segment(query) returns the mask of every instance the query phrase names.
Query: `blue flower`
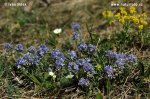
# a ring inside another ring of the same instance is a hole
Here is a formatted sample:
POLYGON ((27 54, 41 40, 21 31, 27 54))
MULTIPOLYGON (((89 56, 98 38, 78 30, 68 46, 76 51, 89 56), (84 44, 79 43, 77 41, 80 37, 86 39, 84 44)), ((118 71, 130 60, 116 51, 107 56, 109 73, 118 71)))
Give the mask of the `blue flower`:
POLYGON ((125 60, 126 56, 124 53, 118 53, 120 54, 116 54, 115 59, 116 57, 116 64, 120 66, 122 67, 120 68, 124 68, 123 64, 124 65, 125 65, 126 59, 125 60))
POLYGON ((116 57, 116 53, 110 50, 108 51, 106 51, 106 56, 110 58, 115 58, 116 57))
POLYGON ((71 26, 74 31, 78 31, 80 28, 80 24, 76 22, 75 22, 71 24, 71 26))
POLYGON ((75 32, 74 32, 72 36, 72 39, 75 40, 79 39, 79 33, 75 32))
POLYGON ((96 48, 96 46, 91 44, 89 44, 88 47, 88 51, 90 52, 94 52, 96 48))
POLYGON ((95 71, 91 63, 90 62, 89 64, 90 60, 89 58, 81 58, 83 59, 78 59, 76 62, 77 64, 83 67, 83 68, 86 72, 90 72, 94 74, 95 72, 95 71))
POLYGON ((89 84, 89 80, 82 77, 82 79, 81 77, 78 83, 78 85, 83 86, 88 86, 89 84))
POLYGON ((51 54, 52 58, 57 59, 58 59, 60 58, 65 59, 64 54, 58 50, 57 49, 53 49, 51 52, 51 54))
POLYGON ((51 51, 51 57, 55 59, 57 58, 59 51, 60 50, 54 49, 51 51))
POLYGON ((112 66, 106 65, 108 66, 105 66, 104 70, 105 70, 108 76, 109 77, 113 77, 114 73, 113 75, 114 70, 113 70, 112 66))
POLYGON ((84 59, 79 59, 75 62, 79 65, 82 66, 86 63, 86 60, 84 59))
POLYGON ((56 66, 64 66, 64 59, 60 58, 61 59, 56 59, 55 62, 56 66))
POLYGON ((9 43, 5 43, 4 45, 4 49, 9 50, 13 48, 13 45, 9 43))
POLYGON ((55 58, 55 64, 58 66, 64 66, 65 57, 63 53, 56 49, 54 49, 51 51, 51 55, 54 60, 55 58))
POLYGON ((61 59, 60 58, 64 60, 65 60, 65 57, 63 53, 61 51, 57 56, 56 60, 57 59, 61 59))
POLYGON ((46 51, 40 50, 39 50, 34 54, 40 58, 42 58, 44 56, 45 52, 46 51))
POLYGON ((130 54, 126 56, 126 60, 129 62, 132 62, 137 61, 137 57, 134 55, 132 54, 130 54))
POLYGON ((124 53, 120 53, 115 55, 116 60, 121 59, 125 59, 126 55, 124 53))
POLYGON ((23 45, 21 44, 17 44, 15 49, 17 49, 15 50, 19 52, 23 51, 23 45))
POLYGON ((58 55, 62 53, 58 50, 57 49, 53 49, 51 52, 52 59, 53 57, 55 59, 59 57, 57 56, 61 56, 60 55, 58 55))
POLYGON ((71 71, 73 64, 73 62, 69 62, 68 65, 68 71, 71 71))
POLYGON ((119 58, 121 59, 117 59, 116 62, 116 64, 122 68, 124 68, 125 63, 125 59, 119 58))
POLYGON ((47 46, 45 44, 41 44, 43 45, 40 45, 40 51, 48 52, 47 51, 49 50, 47 46))
POLYGON ((80 42, 77 46, 80 51, 84 51, 87 50, 87 44, 83 42, 80 42))
POLYGON ((16 64, 17 68, 21 68, 21 65, 26 65, 27 63, 27 61, 22 57, 17 59, 16 60, 16 64))
POLYGON ((35 53, 36 52, 36 48, 34 46, 30 46, 28 49, 29 52, 34 52, 35 53))
POLYGON ((76 73, 79 69, 79 65, 74 62, 69 62, 68 65, 68 71, 71 71, 72 67, 73 67, 73 68, 76 73))
POLYGON ((73 67, 76 73, 79 69, 79 65, 78 65, 75 63, 74 62, 74 67, 73 67))
POLYGON ((35 47, 31 47, 34 49, 31 49, 36 51, 34 52, 36 57, 37 56, 40 58, 42 58, 46 52, 48 52, 49 49, 48 48, 46 45, 43 44, 39 46, 39 50, 37 52, 36 49, 33 48, 35 47))
POLYGON ((22 56, 24 57, 22 58, 28 59, 30 57, 30 53, 28 52, 22 56))
POLYGON ((81 66, 83 66, 85 64, 90 62, 90 59, 88 58, 83 58, 79 59, 75 62, 81 66))
POLYGON ((39 60, 38 57, 35 56, 30 54, 28 51, 26 54, 24 54, 23 58, 27 60, 28 60, 28 62, 32 64, 37 65, 39 64, 39 60))
POLYGON ((87 72, 91 72, 91 73, 95 74, 95 71, 91 63, 86 63, 83 65, 83 69, 87 72))
POLYGON ((90 62, 92 60, 89 58, 85 58, 83 59, 87 62, 90 62))
POLYGON ((76 51, 70 51, 68 54, 71 60, 72 58, 72 60, 76 58, 77 58, 77 56, 76 51))

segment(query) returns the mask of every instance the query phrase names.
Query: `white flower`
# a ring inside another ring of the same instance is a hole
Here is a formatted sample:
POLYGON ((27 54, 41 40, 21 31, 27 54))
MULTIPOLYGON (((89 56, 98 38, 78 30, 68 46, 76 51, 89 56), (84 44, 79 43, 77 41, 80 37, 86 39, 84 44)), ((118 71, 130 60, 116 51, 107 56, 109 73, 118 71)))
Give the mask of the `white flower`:
POLYGON ((56 76, 54 73, 55 72, 49 72, 49 75, 53 77, 55 80, 56 76))
POLYGON ((49 72, 49 75, 52 76, 55 74, 53 72, 49 72))
POLYGON ((70 74, 65 77, 67 78, 73 78, 74 75, 70 74))
POLYGON ((56 77, 56 75, 53 75, 54 80, 56 77))
POLYGON ((56 28, 56 29, 52 31, 56 34, 60 34, 62 31, 62 29, 60 28, 56 28))

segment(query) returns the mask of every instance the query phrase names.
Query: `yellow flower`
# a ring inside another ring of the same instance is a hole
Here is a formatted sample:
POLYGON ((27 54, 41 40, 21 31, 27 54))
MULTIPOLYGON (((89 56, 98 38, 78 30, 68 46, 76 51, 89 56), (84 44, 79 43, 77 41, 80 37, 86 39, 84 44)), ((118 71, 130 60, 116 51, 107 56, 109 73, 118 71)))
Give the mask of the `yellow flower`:
POLYGON ((130 16, 123 16, 125 20, 129 20, 130 18, 130 16))
POLYGON ((143 25, 139 25, 138 27, 141 31, 143 29, 143 25))
POLYGON ((124 15, 127 15, 127 12, 126 11, 122 11, 120 12, 124 15))
POLYGON ((139 14, 135 15, 139 18, 141 17, 141 14, 139 14))
POLYGON ((146 18, 147 16, 147 12, 146 14, 145 12, 141 14, 141 18, 142 17, 146 18))
POLYGON ((139 24, 139 19, 135 16, 131 16, 131 20, 135 23, 133 24, 139 24))
POLYGON ((108 17, 113 17, 113 13, 111 11, 107 11, 108 17))
POLYGON ((120 13, 124 15, 127 15, 126 9, 122 7, 120 9, 120 13))
POLYGON ((126 9, 123 7, 118 8, 121 10, 119 11, 124 11, 126 9))
POLYGON ((130 14, 132 14, 136 12, 135 7, 131 6, 129 12, 130 10, 130 14))
POLYGON ((94 67, 98 70, 101 70, 102 68, 103 67, 99 64, 98 64, 94 67))
POLYGON ((118 13, 114 16, 117 17, 119 19, 121 17, 120 13, 118 13))
POLYGON ((140 21, 141 24, 146 26, 147 25, 149 24, 144 20, 142 18, 140 21))
POLYGON ((125 21, 124 17, 122 17, 119 19, 119 23, 120 21, 123 25, 125 22, 125 21))
POLYGON ((107 12, 105 11, 102 12, 103 17, 107 18, 105 17, 107 17, 107 12))
POLYGON ((113 17, 113 13, 110 11, 105 11, 101 14, 106 18, 108 18, 113 17))

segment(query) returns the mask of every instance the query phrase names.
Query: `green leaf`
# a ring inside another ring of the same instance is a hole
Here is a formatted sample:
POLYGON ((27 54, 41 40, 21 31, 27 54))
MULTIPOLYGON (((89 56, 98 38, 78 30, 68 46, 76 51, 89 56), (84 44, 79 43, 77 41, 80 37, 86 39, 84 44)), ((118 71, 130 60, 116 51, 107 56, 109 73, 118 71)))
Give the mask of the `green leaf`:
POLYGON ((103 99, 103 97, 101 93, 99 93, 96 95, 96 99, 103 99))
POLYGON ((33 75, 28 72, 23 70, 23 73, 31 80, 35 83, 39 85, 40 87, 42 85, 40 81, 36 78, 37 77, 33 75))
POLYGON ((1 78, 4 72, 2 65, 2 62, 0 62, 0 78, 1 78))
POLYGON ((147 77, 150 77, 150 67, 147 67, 149 68, 145 71, 145 75, 143 76, 147 77))
POLYGON ((143 62, 139 61, 139 65, 140 75, 143 76, 144 76, 144 66, 143 62))

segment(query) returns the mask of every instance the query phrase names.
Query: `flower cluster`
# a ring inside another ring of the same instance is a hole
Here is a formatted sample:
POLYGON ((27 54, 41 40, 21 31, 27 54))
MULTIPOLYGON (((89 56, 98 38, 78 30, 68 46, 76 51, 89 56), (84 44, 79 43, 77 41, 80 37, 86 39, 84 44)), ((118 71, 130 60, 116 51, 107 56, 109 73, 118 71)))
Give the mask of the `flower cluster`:
POLYGON ((78 81, 78 85, 83 86, 88 86, 89 84, 89 80, 84 78, 80 78, 79 83, 78 81))
POLYGON ((69 53, 68 51, 69 58, 72 60, 77 58, 77 54, 76 51, 70 51, 69 53))
POLYGON ((27 63, 27 61, 22 57, 17 59, 16 60, 16 64, 17 68, 21 68, 22 65, 26 65, 27 63))
POLYGON ((84 71, 92 73, 95 73, 95 71, 92 64, 90 63, 90 59, 88 58, 80 58, 82 59, 78 59, 76 62, 78 65, 83 67, 84 71))
POLYGON ((104 68, 105 71, 108 77, 114 77, 115 74, 114 74, 118 69, 119 71, 124 69, 126 64, 136 62, 137 61, 137 57, 135 55, 131 54, 117 53, 110 50, 108 51, 106 51, 106 55, 110 60, 114 60, 114 61, 113 65, 106 65, 104 68))
MULTIPOLYGON (((39 65, 40 60, 48 50, 48 47, 45 45, 43 44, 39 46, 39 50, 38 50, 33 46, 31 46, 26 50, 29 51, 24 54, 23 55, 23 56, 17 59, 16 60, 16 66, 20 68, 22 65, 39 65)), ((18 52, 23 51, 23 47, 22 44, 18 44, 17 46, 16 44, 16 51, 20 51, 18 52)))
POLYGON ((71 24, 71 26, 74 31, 78 31, 80 28, 80 24, 76 22, 75 22, 71 24))
POLYGON ((79 33, 75 32, 74 32, 72 36, 72 39, 75 40, 79 39, 79 33))
POLYGON ((56 49, 53 49, 51 52, 51 57, 56 60, 55 61, 56 66, 64 66, 65 57, 63 53, 56 49))
POLYGON ((43 57, 46 52, 48 52, 49 49, 48 48, 45 44, 43 44, 39 46, 39 50, 37 52, 36 50, 37 57, 38 55, 41 59, 43 57))
POLYGON ((135 7, 132 6, 128 9, 127 9, 124 7, 120 7, 119 11, 115 14, 112 13, 114 12, 108 11, 103 11, 102 15, 103 15, 104 18, 111 18, 115 17, 120 23, 124 24, 126 22, 134 23, 141 31, 145 26, 149 25, 148 24, 145 20, 146 17, 147 19, 147 14, 145 12, 141 14, 137 14, 136 11, 135 7))
POLYGON ((75 62, 69 62, 68 65, 68 70, 71 71, 72 70, 72 66, 73 68, 76 73, 79 69, 79 65, 75 62))
POLYGON ((90 52, 90 53, 95 51, 96 47, 95 45, 89 44, 88 45, 84 42, 80 42, 77 46, 80 52, 81 51, 86 51, 90 52))
POLYGON ((137 57, 135 55, 131 54, 118 53, 111 51, 107 51, 106 54, 106 56, 112 59, 115 59, 116 60, 116 64, 119 66, 123 66, 126 64, 124 63, 132 62, 136 62, 137 61, 137 57))
POLYGON ((75 40, 79 39, 80 35, 79 36, 80 24, 76 22, 75 22, 71 24, 71 26, 74 32, 73 31, 72 39, 75 40))
POLYGON ((30 64, 38 65, 39 63, 39 58, 35 55, 30 54, 32 53, 27 52, 27 53, 23 55, 23 57, 27 62, 28 60, 29 65, 30 64))
POLYGON ((116 53, 110 50, 108 51, 106 51, 106 56, 110 58, 115 58, 116 54, 116 53))
MULTIPOLYGON (((4 49, 7 51, 11 50, 12 48, 13 50, 13 45, 10 43, 5 43, 4 45, 4 49)), ((15 46, 15 50, 18 52, 22 52, 23 50, 23 45, 22 44, 18 44, 15 46)))
POLYGON ((110 11, 103 11, 102 16, 103 14, 104 18, 109 18, 113 17, 113 13, 110 11))
MULTIPOLYGON (((109 59, 114 59, 115 61, 116 66, 117 65, 119 69, 123 69, 126 64, 128 63, 132 63, 137 61, 137 57, 135 55, 131 54, 117 53, 112 51, 108 51, 107 50, 106 55, 109 59)), ((109 67, 110 67, 110 66, 109 65, 109 67)))
POLYGON ((104 70, 105 70, 108 76, 109 77, 113 77, 114 75, 113 71, 114 73, 114 71, 112 66, 106 65, 108 66, 105 66, 104 70))
POLYGON ((87 44, 84 42, 80 42, 77 46, 80 51, 86 51, 87 49, 87 44))
POLYGON ((79 66, 82 67, 85 72, 89 72, 93 74, 95 74, 95 71, 93 66, 90 62, 90 59, 88 58, 82 58, 80 59, 79 59, 73 62, 69 62, 68 65, 68 70, 70 71, 72 68, 73 66, 73 68, 76 73, 79 69, 79 66))
POLYGON ((96 46, 91 44, 89 44, 88 47, 88 51, 90 52, 94 52, 96 48, 96 46))
MULTIPOLYGON (((15 57, 19 57, 15 60, 15 64, 18 69, 24 66, 25 70, 25 71, 32 72, 34 77, 34 72, 36 76, 43 76, 38 78, 45 79, 40 81, 48 82, 45 80, 52 81, 48 79, 52 77, 53 83, 59 83, 55 85, 57 86, 63 82, 63 83, 67 82, 61 80, 71 80, 76 83, 76 80, 79 80, 77 84, 80 86, 87 86, 91 87, 90 85, 90 81, 95 80, 93 81, 97 81, 102 78, 100 77, 106 76, 110 78, 115 78, 116 74, 120 71, 122 72, 125 68, 136 64, 131 64, 137 61, 137 57, 135 55, 131 54, 120 53, 114 52, 110 50, 106 52, 106 58, 102 55, 101 51, 96 51, 101 49, 92 44, 84 42, 80 36, 80 40, 78 40, 80 35, 80 24, 76 23, 73 23, 72 26, 73 32, 72 39, 77 41, 76 42, 77 46, 73 48, 68 51, 63 52, 57 49, 54 49, 50 51, 48 47, 44 44, 41 44, 37 50, 34 46, 30 46, 26 51, 22 44, 17 44, 15 48, 16 51, 18 52, 15 57), (36 68, 32 69, 29 67, 34 67, 36 68), (97 55, 95 54, 98 53, 97 55), (97 65, 95 66, 92 65, 97 65), (49 75, 48 77, 46 76, 49 75)), ((116 13, 119 15, 118 18, 122 18, 123 16, 127 16, 128 18, 128 13, 125 9, 121 8, 119 13, 116 13)), ((111 11, 107 11, 102 14, 107 18, 109 17, 113 17, 113 13, 109 12, 111 11)), ((6 43, 4 47, 7 50, 9 50, 13 48, 13 47, 10 43, 6 43)), ((130 8, 130 14, 132 14, 136 13, 135 9, 134 8, 130 8)), ((58 31, 53 31, 56 32, 60 32, 58 31)), ((119 20, 122 21, 122 19, 119 20)))
POLYGON ((149 25, 148 24, 145 20, 145 19, 147 16, 147 14, 146 13, 138 14, 137 15, 135 7, 130 7, 129 10, 122 7, 120 8, 120 12, 116 13, 115 16, 119 21, 120 22, 124 24, 126 21, 134 23, 141 31, 144 27, 145 26, 149 25))
POLYGON ((4 45, 4 49, 8 51, 9 50, 13 48, 13 45, 9 43, 5 43, 4 45))
POLYGON ((137 57, 135 55, 131 54, 130 54, 126 56, 126 60, 130 62, 132 62, 137 61, 137 57))
POLYGON ((36 48, 34 46, 30 46, 28 49, 29 52, 34 52, 35 53, 36 52, 36 48))
POLYGON ((21 44, 17 44, 15 49, 17 49, 15 50, 19 52, 23 51, 23 45, 21 44))

